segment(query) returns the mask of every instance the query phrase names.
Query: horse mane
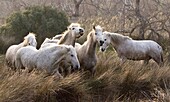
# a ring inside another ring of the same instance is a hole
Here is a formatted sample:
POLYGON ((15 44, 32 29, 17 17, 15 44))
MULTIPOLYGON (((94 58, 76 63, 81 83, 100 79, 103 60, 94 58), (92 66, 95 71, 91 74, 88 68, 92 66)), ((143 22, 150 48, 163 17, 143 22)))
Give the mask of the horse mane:
POLYGON ((24 37, 23 46, 27 46, 28 42, 29 37, 30 38, 32 38, 36 39, 36 35, 34 33, 30 32, 29 33, 28 35, 24 37))
POLYGON ((101 30, 102 32, 102 27, 98 25, 96 27, 95 25, 95 30, 93 29, 87 36, 87 40, 90 39, 90 38, 95 31, 96 30, 101 30))
POLYGON ((31 32, 30 31, 28 35, 23 38, 26 39, 27 39, 31 37, 34 38, 36 38, 36 34, 35 34, 31 32))
POLYGON ((66 30, 62 35, 62 36, 58 42, 58 44, 61 44, 65 42, 68 38, 69 34, 68 35, 69 31, 70 30, 66 30))
POLYGON ((98 26, 95 26, 95 30, 99 30, 102 31, 103 30, 101 26, 100 25, 96 25, 98 26))
POLYGON ((68 28, 75 27, 80 27, 80 24, 78 23, 71 23, 68 27, 68 28))
POLYGON ((128 36, 126 36, 116 33, 110 33, 111 37, 112 40, 118 43, 126 40, 131 40, 133 39, 128 36))
MULTIPOLYGON (((58 44, 63 44, 67 39, 68 41, 69 36, 72 36, 72 34, 69 34, 72 27, 79 27, 81 25, 77 23, 71 23, 68 27, 68 28, 62 35, 62 36, 59 41, 58 44)), ((72 44, 73 46, 75 45, 73 44, 72 44)))
POLYGON ((92 30, 87 36, 87 42, 89 40, 94 32, 92 30))

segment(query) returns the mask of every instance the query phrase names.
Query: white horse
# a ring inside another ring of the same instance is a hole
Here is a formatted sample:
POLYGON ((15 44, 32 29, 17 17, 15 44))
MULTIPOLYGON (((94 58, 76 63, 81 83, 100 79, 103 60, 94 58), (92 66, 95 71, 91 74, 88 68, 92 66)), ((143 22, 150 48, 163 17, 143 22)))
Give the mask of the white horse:
MULTIPOLYGON (((40 48, 40 49, 43 48, 50 46, 55 46, 56 44, 58 45, 62 44, 75 46, 75 41, 84 34, 84 29, 80 26, 81 25, 77 23, 73 23, 69 25, 68 28, 63 34, 57 35, 51 39, 46 38, 44 42, 42 44, 40 48)), ((64 70, 61 72, 65 71, 65 75, 67 75, 67 73, 70 73, 71 68, 70 68, 68 63, 67 65, 67 61, 63 61, 63 64, 62 62, 60 66, 63 67, 59 69, 64 70)))
POLYGON ((52 40, 59 39, 61 38, 63 34, 59 34, 57 35, 52 38, 52 40))
POLYGON ((16 63, 15 64, 17 69, 29 68, 27 69, 30 71, 34 68, 40 69, 45 71, 50 74, 56 72, 54 73, 59 74, 58 71, 58 66, 64 59, 64 61, 66 60, 73 68, 78 69, 80 68, 80 64, 78 60, 77 55, 75 48, 71 45, 54 45, 56 46, 51 46, 38 50, 34 47, 30 46, 27 46, 22 48, 17 51, 16 59, 16 63))
POLYGON ((37 43, 35 35, 36 34, 30 33, 28 35, 24 37, 24 41, 18 45, 12 45, 7 49, 5 57, 6 65, 12 68, 13 69, 15 69, 15 65, 14 65, 16 53, 18 50, 19 49, 25 46, 29 46, 27 45, 35 47, 37 46, 37 43))
POLYGON ((102 42, 103 44, 103 40, 102 36, 103 32, 102 33, 102 28, 98 25, 99 26, 94 26, 92 31, 88 34, 87 39, 82 45, 78 44, 75 45, 77 46, 75 46, 79 61, 82 69, 87 70, 89 70, 91 72, 92 76, 95 74, 95 68, 97 61, 96 50, 96 46, 97 42, 101 44, 102 42))
POLYGON ((105 51, 110 44, 116 51, 118 55, 118 56, 122 61, 123 64, 127 59, 132 60, 144 60, 144 63, 147 64, 151 58, 152 59, 157 63, 157 64, 161 66, 163 63, 163 52, 162 48, 159 44, 154 41, 150 40, 134 40, 131 38, 127 36, 124 36, 120 34, 107 32, 103 32, 103 36, 104 42, 100 47, 100 48, 101 51, 105 51))
POLYGON ((57 43, 58 45, 61 44, 70 45, 75 46, 75 44, 76 38, 77 38, 81 37, 84 33, 84 29, 79 25, 81 24, 75 23, 71 23, 68 27, 68 29, 61 35, 62 34, 58 35, 55 36, 55 38, 54 36, 52 40, 46 39, 45 40, 42 44, 40 48, 43 48, 47 46, 49 46, 51 45, 49 44, 54 45, 50 43, 55 43, 57 38, 58 40, 59 38, 59 42, 57 39, 57 43))
POLYGON ((45 39, 42 44, 41 43, 40 49, 50 46, 54 46, 57 45, 57 44, 59 40, 57 39, 53 39, 45 38, 45 39))

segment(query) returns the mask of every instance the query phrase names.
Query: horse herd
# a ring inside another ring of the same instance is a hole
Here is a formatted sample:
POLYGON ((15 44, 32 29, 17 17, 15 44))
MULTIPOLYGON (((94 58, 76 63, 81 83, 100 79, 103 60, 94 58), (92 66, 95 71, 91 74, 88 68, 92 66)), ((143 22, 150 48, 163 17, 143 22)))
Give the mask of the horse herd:
POLYGON ((84 33, 84 29, 77 23, 73 23, 69 25, 67 29, 63 34, 57 35, 51 39, 47 38, 44 41, 41 45, 39 49, 36 48, 37 44, 35 34, 31 33, 30 33, 25 37, 23 42, 17 45, 13 45, 9 47, 6 53, 5 59, 6 63, 6 65, 12 69, 16 70, 27 69, 31 72, 35 67, 35 69, 42 70, 50 74, 54 74, 61 77, 63 76, 59 73, 59 69, 61 72, 61 70, 67 72, 71 70, 86 70, 90 71, 92 76, 95 74, 95 68, 97 61, 96 50, 96 46, 98 43, 100 47, 100 51, 104 52, 108 47, 110 45, 115 49, 122 63, 124 63, 127 59, 134 60, 143 60, 147 64, 151 58, 152 59, 159 65, 162 66, 163 62, 163 56, 162 58, 163 51, 161 46, 157 43, 151 40, 134 40, 127 36, 124 36, 120 34, 103 31, 102 27, 98 25, 99 26, 93 26, 93 28, 91 32, 87 35, 87 40, 82 44, 76 43, 76 39, 80 38, 84 33))

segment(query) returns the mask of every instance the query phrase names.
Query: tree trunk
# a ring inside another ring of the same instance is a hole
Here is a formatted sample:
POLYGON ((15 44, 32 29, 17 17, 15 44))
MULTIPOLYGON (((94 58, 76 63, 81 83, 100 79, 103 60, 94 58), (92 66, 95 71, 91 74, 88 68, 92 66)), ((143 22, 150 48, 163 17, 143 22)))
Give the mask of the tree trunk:
POLYGON ((80 1, 74 0, 74 12, 73 16, 76 17, 80 16, 79 12, 80 4, 81 4, 83 0, 78 0, 80 1))
POLYGON ((139 39, 144 39, 144 35, 146 26, 146 22, 143 16, 141 15, 140 10, 140 0, 136 0, 136 7, 135 11, 136 15, 137 16, 139 20, 141 25, 140 24, 139 35, 139 39))

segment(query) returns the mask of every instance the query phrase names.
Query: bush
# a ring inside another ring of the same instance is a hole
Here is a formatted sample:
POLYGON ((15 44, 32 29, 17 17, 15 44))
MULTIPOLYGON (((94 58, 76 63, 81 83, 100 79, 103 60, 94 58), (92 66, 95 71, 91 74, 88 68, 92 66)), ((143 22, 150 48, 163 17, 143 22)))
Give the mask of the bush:
POLYGON ((2 39, 2 35, 3 36, 9 37, 13 37, 16 39, 8 44, 4 45, 1 45, 5 43, 3 42, 0 44, 1 50, 0 52, 4 52, 11 44, 18 43, 22 42, 24 36, 25 36, 29 33, 27 32, 32 32, 36 34, 37 34, 37 38, 38 46, 41 44, 46 37, 51 37, 55 35, 63 32, 69 24, 68 19, 64 12, 60 11, 59 12, 56 8, 48 7, 50 6, 46 7, 34 6, 36 7, 29 7, 22 11, 16 12, 10 15, 6 20, 6 24, 0 27, 0 39, 2 39))

